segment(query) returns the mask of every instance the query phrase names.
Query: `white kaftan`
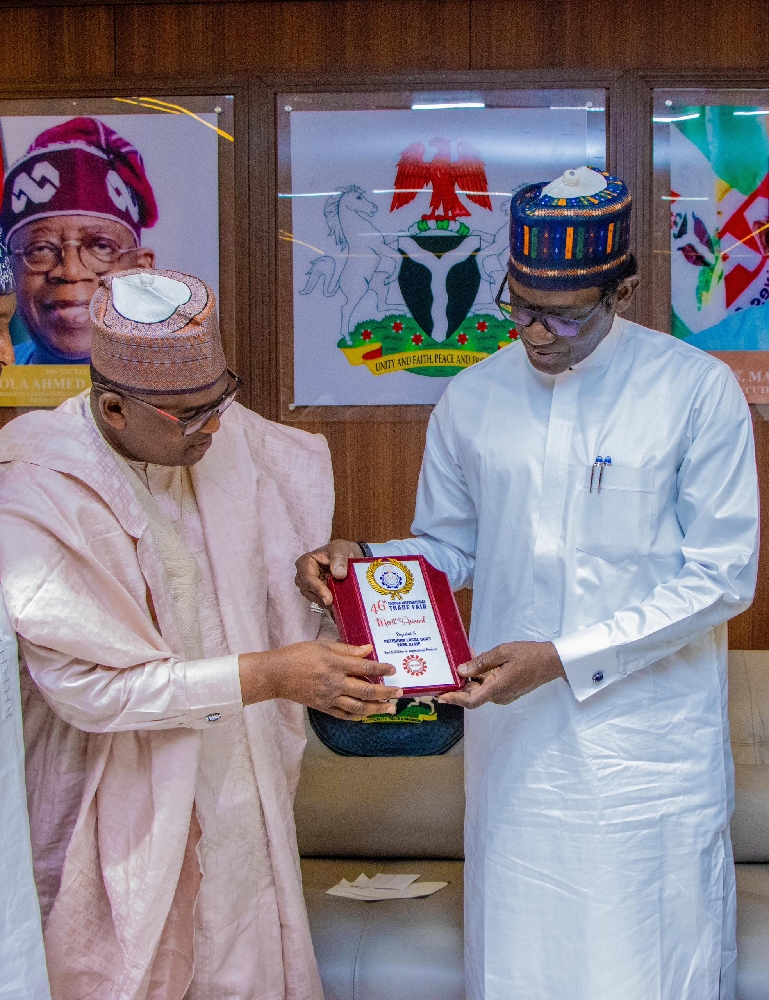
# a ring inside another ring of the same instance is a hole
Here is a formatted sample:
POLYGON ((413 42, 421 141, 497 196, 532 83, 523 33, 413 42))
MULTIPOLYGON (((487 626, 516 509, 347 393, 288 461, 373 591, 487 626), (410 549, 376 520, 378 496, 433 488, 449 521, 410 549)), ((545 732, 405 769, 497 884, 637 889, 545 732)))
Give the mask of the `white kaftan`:
POLYGON ((748 607, 754 591, 758 536, 757 489, 750 414, 738 384, 724 364, 682 342, 617 318, 609 335, 587 359, 555 378, 538 372, 530 364, 518 343, 455 377, 431 416, 411 539, 372 546, 375 555, 421 553, 448 574, 455 589, 474 584, 472 644, 479 652, 513 640, 553 640, 570 681, 555 680, 508 706, 487 705, 466 715, 466 956, 468 1000, 733 1000, 735 947, 734 875, 728 828, 733 799, 733 773, 726 706, 726 620, 748 607), (610 457, 600 492, 588 490, 592 466, 597 456, 610 457))
POLYGON ((34 883, 25 787, 23 742, 16 638, 0 594, 0 1000, 50 1000, 43 943, 39 905, 34 883))
MULTIPOLYGON (((264 957, 280 951, 280 918, 270 860, 268 837, 242 712, 202 730, 194 807, 202 831, 197 851, 203 877, 195 906, 194 975, 185 1000, 245 1000, 252 997, 283 997, 285 988, 281 968, 264 957)), ((229 653, 201 519, 187 469, 128 462, 198 563, 197 612, 203 656, 207 659, 226 657, 229 653), (184 509, 182 479, 193 502, 184 509)))

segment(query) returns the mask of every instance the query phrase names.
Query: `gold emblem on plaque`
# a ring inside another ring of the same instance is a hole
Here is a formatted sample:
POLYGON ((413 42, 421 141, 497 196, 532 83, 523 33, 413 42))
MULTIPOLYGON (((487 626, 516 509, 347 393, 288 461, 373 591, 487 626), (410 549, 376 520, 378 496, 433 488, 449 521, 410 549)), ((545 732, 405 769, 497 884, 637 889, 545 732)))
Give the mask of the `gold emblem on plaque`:
POLYGON ((366 577, 371 588, 381 595, 399 600, 412 589, 414 582, 412 573, 404 563, 396 559, 389 558, 377 559, 369 565, 366 577))

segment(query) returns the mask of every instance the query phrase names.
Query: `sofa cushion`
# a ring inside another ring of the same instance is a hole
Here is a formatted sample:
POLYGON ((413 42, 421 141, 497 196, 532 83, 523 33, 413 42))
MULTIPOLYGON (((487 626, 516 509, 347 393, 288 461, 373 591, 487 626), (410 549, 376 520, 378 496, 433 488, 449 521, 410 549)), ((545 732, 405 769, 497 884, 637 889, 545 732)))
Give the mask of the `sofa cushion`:
POLYGON ((326 1000, 464 1000, 462 862, 403 859, 396 861, 360 861, 321 859, 302 859, 302 874, 313 942, 320 970, 326 1000), (448 881, 449 885, 427 898, 365 902, 326 895, 326 890, 343 878, 353 881, 362 872, 371 877, 379 872, 419 873, 422 881, 448 881))
POLYGON ((731 832, 735 861, 739 863, 769 863, 769 768, 765 765, 743 765, 736 767, 736 802, 731 824, 731 832))
POLYGON ((736 862, 769 863, 769 651, 733 651, 729 652, 729 711, 732 747, 735 764, 736 790, 735 811, 732 819, 731 830, 736 862))
POLYGON ((736 767, 758 764, 769 766, 769 651, 740 651, 732 650, 729 654, 729 710, 732 748, 736 767))
POLYGON ((464 784, 462 740, 444 755, 430 757, 360 758, 339 756, 322 744, 307 722, 307 743, 295 805, 295 814, 299 849, 301 856, 387 858, 428 856, 432 858, 463 859, 464 784))
POLYGON ((737 969, 737 1000, 769 1000, 769 866, 744 864, 736 866, 737 882, 737 948, 738 952, 737 969))

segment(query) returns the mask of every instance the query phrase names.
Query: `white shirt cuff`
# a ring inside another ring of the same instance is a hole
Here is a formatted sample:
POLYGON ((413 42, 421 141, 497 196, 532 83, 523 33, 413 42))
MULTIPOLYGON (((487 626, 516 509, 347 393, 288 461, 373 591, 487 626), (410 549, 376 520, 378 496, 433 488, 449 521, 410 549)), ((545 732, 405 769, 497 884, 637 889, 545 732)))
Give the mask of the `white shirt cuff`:
POLYGON ((398 549, 397 544, 392 542, 378 543, 366 542, 374 558, 383 558, 389 556, 394 556, 406 554, 404 551, 398 549))
POLYGON ((211 724, 231 718, 243 709, 238 660, 237 654, 217 658, 193 661, 186 661, 184 665, 190 725, 194 728, 205 728, 211 724))
POLYGON ((582 701, 624 676, 618 660, 615 648, 605 646, 605 627, 596 625, 553 640, 572 690, 578 701, 582 701))

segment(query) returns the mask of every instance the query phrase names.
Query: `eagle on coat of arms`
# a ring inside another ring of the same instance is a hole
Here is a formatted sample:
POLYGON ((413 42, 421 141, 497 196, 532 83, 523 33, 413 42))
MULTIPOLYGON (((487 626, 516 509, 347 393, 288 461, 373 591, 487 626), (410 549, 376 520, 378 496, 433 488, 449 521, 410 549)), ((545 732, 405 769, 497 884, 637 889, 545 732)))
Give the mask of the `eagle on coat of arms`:
POLYGON ((484 163, 478 150, 468 141, 459 141, 457 145, 458 160, 452 160, 451 141, 441 138, 434 138, 428 144, 438 150, 431 160, 424 160, 426 146, 420 142, 413 143, 402 153, 397 166, 394 192, 390 210, 392 212, 410 203, 422 189, 432 185, 432 194, 429 213, 422 216, 422 221, 451 220, 470 216, 471 212, 463 205, 455 189, 479 206, 492 211, 484 163))

